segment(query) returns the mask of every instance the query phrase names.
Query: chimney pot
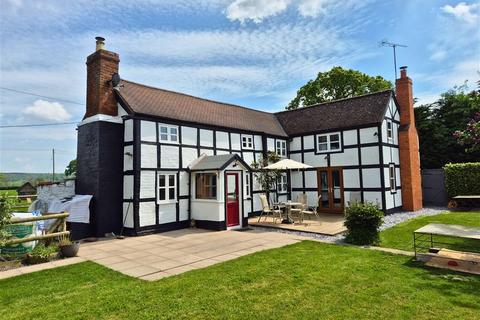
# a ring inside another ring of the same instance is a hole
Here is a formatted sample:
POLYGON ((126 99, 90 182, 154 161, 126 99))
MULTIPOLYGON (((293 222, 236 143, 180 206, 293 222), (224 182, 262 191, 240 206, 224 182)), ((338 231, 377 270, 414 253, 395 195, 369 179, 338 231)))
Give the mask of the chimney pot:
POLYGON ((401 66, 400 69, 401 78, 406 78, 407 76, 407 66, 401 66))
POLYGON ((96 38, 95 36, 96 42, 96 51, 101 50, 105 48, 105 38, 98 36, 96 38))

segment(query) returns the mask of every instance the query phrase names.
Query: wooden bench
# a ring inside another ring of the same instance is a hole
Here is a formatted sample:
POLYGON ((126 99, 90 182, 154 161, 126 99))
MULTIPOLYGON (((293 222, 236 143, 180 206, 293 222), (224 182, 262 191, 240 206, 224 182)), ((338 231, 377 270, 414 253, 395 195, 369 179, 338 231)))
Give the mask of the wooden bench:
POLYGON ((480 250, 480 228, 470 227, 458 225, 438 224, 433 223, 425 226, 414 231, 414 246, 415 256, 417 260, 422 261, 429 266, 448 269, 476 274, 480 274, 480 253, 467 251, 456 251, 443 248, 438 248, 438 245, 448 244, 444 242, 435 241, 435 236, 439 236, 472 240, 477 244, 473 249, 480 250), (418 252, 423 249, 427 252, 418 252))
POLYGON ((480 206, 480 195, 459 195, 454 197, 450 200, 448 204, 448 208, 453 209, 454 209, 458 208, 460 203, 466 204, 464 205, 468 207, 473 207, 480 206))

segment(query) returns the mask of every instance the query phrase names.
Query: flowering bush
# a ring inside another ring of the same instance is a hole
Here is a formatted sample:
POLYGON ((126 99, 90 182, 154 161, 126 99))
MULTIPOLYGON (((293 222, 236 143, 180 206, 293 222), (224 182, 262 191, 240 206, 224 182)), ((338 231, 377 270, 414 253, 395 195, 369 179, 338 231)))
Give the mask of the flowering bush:
POLYGON ((472 119, 468 122, 465 130, 461 131, 455 131, 453 134, 459 144, 466 147, 466 152, 473 152, 480 151, 480 112, 477 112, 472 119))

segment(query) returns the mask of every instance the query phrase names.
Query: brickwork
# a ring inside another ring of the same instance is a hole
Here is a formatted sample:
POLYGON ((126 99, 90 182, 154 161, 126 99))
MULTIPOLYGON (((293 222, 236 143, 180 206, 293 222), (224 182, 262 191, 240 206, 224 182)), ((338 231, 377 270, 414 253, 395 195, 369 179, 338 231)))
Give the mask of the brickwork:
POLYGON ((86 113, 84 117, 85 118, 98 114, 101 114, 115 116, 118 114, 118 110, 111 82, 112 76, 114 73, 118 73, 119 67, 119 54, 102 49, 100 49, 87 57, 87 102, 86 113))
POLYGON ((400 169, 402 192, 403 209, 410 211, 415 211, 423 208, 422 201, 421 174, 420 169, 419 146, 418 136, 415 123, 413 104, 413 98, 412 81, 407 75, 406 68, 401 68, 401 78, 396 80, 396 96, 400 109, 399 147, 400 153, 400 169))

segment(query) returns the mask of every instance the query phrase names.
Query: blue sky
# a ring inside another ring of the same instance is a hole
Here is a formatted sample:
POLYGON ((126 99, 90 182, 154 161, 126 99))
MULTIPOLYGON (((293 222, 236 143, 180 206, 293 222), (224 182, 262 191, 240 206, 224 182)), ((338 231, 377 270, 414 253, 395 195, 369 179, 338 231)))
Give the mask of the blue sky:
MULTIPOLYGON (((120 74, 122 78, 155 86, 268 111, 280 111, 295 95, 296 90, 319 72, 338 65, 393 80, 394 74, 391 49, 378 46, 382 38, 409 46, 398 50, 398 66, 407 65, 414 82, 414 94, 423 103, 435 101, 440 93, 467 80, 472 86, 478 78, 480 47, 480 4, 475 1, 436 1, 424 0, 382 1, 360 0, 196 0, 50 1, 2 0, 0 11, 0 86, 56 98, 49 99, 16 93, 0 89, 0 125, 13 125, 80 121, 84 113, 86 71, 84 58, 94 50, 94 36, 105 36, 107 49, 120 53, 120 74), (60 99, 67 99, 81 104, 65 102, 60 99)), ((0 172, 51 172, 51 148, 57 149, 56 165, 60 173, 76 153, 76 125, 34 128, 0 128, 0 172)))

